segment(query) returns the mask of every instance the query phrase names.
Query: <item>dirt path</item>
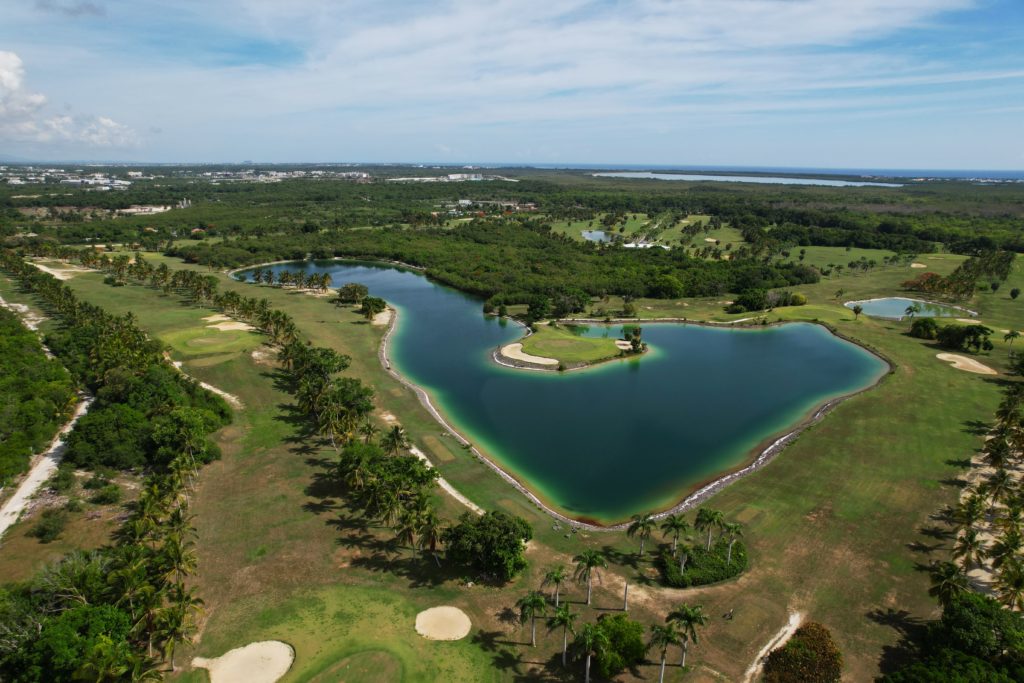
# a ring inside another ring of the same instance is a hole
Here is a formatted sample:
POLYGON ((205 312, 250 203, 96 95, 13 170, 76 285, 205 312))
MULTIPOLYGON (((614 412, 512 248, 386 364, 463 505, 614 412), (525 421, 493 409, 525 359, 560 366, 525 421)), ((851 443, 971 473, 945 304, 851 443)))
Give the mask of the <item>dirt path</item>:
POLYGON ((183 363, 179 361, 172 360, 169 353, 165 352, 164 357, 176 369, 182 374, 199 384, 203 388, 222 397, 234 408, 239 410, 244 409, 244 405, 240 398, 208 383, 201 381, 185 372, 182 367, 183 363))
MULTIPOLYGON (((440 487, 458 501, 478 515, 483 515, 485 511, 462 494, 447 481, 442 477, 438 477, 438 483, 440 487)), ((422 460, 429 468, 433 468, 433 464, 418 447, 414 446, 409 450, 414 456, 422 460)))
POLYGON ((0 509, 0 538, 17 521, 32 497, 40 488, 44 482, 52 476, 61 460, 66 446, 64 439, 81 417, 85 415, 93 401, 93 397, 84 397, 77 407, 72 419, 62 427, 46 452, 40 455, 12 496, 0 509))
POLYGON ((803 614, 799 612, 790 612, 788 623, 773 636, 769 641, 758 653, 754 661, 744 674, 743 683, 751 683, 758 679, 763 669, 766 657, 773 651, 786 643, 800 626, 803 620, 803 614))

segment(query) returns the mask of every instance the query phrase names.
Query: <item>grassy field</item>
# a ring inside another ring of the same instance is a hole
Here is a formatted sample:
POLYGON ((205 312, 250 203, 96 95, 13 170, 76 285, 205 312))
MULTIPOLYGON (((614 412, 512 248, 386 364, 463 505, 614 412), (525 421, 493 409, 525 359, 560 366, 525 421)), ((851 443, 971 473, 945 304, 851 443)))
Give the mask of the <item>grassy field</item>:
POLYGON ((599 338, 585 337, 575 333, 563 326, 556 326, 545 324, 538 324, 536 332, 523 339, 523 350, 527 353, 538 356, 556 359, 564 363, 591 363, 618 356, 619 352, 613 336, 599 338))
MULTIPOLYGON (((895 370, 877 388, 849 400, 808 430, 768 466, 717 494, 709 503, 743 525, 752 569, 732 582, 696 590, 658 588, 650 558, 637 559, 635 542, 618 533, 567 533, 445 435, 411 393, 381 370, 375 354, 382 330, 315 297, 263 286, 258 293, 292 314, 304 336, 353 356, 351 372, 376 387, 380 414, 394 414, 449 481, 478 504, 523 515, 536 529, 527 572, 507 586, 467 585, 459 577, 389 542, 389 534, 350 514, 340 494, 317 477, 333 453, 304 437, 289 409, 290 397, 276 386, 272 354, 251 335, 253 345, 209 353, 186 342, 212 334, 203 318, 212 314, 145 287, 110 288, 95 274, 78 275, 68 282, 80 295, 113 311, 133 311, 144 328, 169 344, 186 371, 240 397, 247 407, 217 436, 225 457, 203 470, 195 504, 199 534, 199 591, 208 604, 200 640, 188 655, 213 656, 260 638, 280 638, 295 645, 299 659, 284 681, 377 680, 383 671, 403 680, 517 680, 546 671, 549 680, 574 679, 548 663, 557 656, 560 638, 544 636, 535 650, 521 644, 529 634, 509 619, 516 598, 538 585, 544 569, 589 547, 605 550, 612 564, 595 589, 595 611, 574 605, 587 622, 620 605, 623 580, 630 581, 631 616, 649 624, 680 602, 701 603, 712 618, 690 656, 690 672, 670 667, 666 680, 736 680, 793 609, 831 627, 844 653, 849 680, 869 680, 885 664, 886 649, 901 637, 887 610, 922 619, 937 614, 922 567, 949 552, 927 534, 930 514, 956 497, 957 464, 979 447, 974 422, 989 420, 997 404, 1000 380, 962 372, 936 360, 933 345, 904 335, 909 324, 853 317, 841 301, 899 293, 898 283, 924 271, 888 266, 867 274, 835 276, 796 290, 808 294, 808 306, 774 310, 770 319, 818 319, 887 356, 895 370), (422 642, 411 629, 414 612, 438 604, 455 604, 469 613, 475 628, 469 639, 453 644, 422 642), (719 616, 735 608, 732 621, 719 616)), ((1024 285, 1024 274, 1019 263, 999 293, 981 292, 969 303, 991 327, 1023 328, 1020 302, 1009 301, 1009 288, 1024 285)), ((721 299, 637 302, 640 317, 737 318, 723 313, 721 299)), ((920 259, 942 275, 953 270, 960 257, 922 255, 920 259)), ((1009 349, 999 336, 994 351, 978 358, 1003 371, 1009 349)), ((252 293, 253 289, 219 274, 222 288, 252 293)), ((461 512, 456 502, 444 498, 441 512, 450 518, 461 512)), ((641 679, 658 675, 654 664, 639 668, 641 679)), ((568 586, 568 599, 579 602, 583 588, 568 586)), ((206 674, 182 672, 181 680, 203 680, 206 674)), ((153 259, 180 268, 180 262, 153 255, 153 259)))

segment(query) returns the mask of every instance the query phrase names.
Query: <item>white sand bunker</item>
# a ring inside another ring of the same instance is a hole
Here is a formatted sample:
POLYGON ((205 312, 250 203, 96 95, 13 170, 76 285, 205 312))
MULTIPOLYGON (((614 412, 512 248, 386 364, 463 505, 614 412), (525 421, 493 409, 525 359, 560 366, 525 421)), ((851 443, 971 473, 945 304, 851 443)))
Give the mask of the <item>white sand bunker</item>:
POLYGON ((216 329, 220 331, 241 331, 254 329, 251 325, 237 321, 223 314, 216 314, 202 318, 205 322, 210 323, 205 327, 216 329))
POLYGON ((922 263, 915 262, 910 264, 910 267, 913 268, 918 269, 923 268, 927 268, 927 265, 922 263))
POLYGON ((193 658, 192 667, 208 669, 211 683, 274 683, 287 673, 295 658, 294 648, 282 641, 262 641, 251 643, 243 647, 234 649, 217 658, 193 658))
POLYGON ((979 374, 992 375, 998 375, 997 371, 973 359, 961 355, 945 353, 940 353, 935 356, 940 360, 950 362, 952 366, 957 369, 979 374))
POLYGON ((450 606, 439 606, 421 612, 417 615, 415 625, 416 631, 422 636, 431 640, 442 640, 449 641, 462 639, 469 634, 471 627, 471 622, 468 616, 460 609, 450 606))
POLYGON ((558 365, 559 361, 554 359, 532 355, 523 351, 521 343, 512 343, 501 348, 501 354, 508 358, 531 363, 543 365, 558 365))

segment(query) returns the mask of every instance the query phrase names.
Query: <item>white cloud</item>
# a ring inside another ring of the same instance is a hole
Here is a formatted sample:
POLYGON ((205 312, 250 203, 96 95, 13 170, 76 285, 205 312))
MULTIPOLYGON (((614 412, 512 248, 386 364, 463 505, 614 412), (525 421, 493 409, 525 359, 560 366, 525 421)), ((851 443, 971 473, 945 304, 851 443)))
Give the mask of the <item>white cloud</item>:
POLYGON ((0 51, 0 140, 11 142, 62 143, 81 143, 96 147, 122 147, 137 144, 138 136, 132 129, 107 117, 79 116, 68 114, 53 115, 46 112, 47 98, 42 94, 33 92, 25 87, 23 62, 15 52, 0 51))

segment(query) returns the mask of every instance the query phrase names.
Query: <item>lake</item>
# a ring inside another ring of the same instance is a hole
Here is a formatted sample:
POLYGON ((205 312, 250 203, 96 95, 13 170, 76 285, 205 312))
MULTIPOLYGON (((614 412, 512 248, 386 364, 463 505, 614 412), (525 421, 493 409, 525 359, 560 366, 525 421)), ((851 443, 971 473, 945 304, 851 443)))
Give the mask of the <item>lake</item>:
POLYGON ((902 184, 864 181, 854 181, 835 179, 808 178, 777 176, 721 175, 685 174, 644 172, 608 172, 591 174, 597 177, 625 178, 630 179, 648 179, 678 181, 744 182, 748 183, 771 184, 804 185, 812 185, 838 187, 886 187, 895 188, 902 187, 902 184))
POLYGON ((864 314, 874 317, 893 319, 899 320, 905 318, 907 308, 916 303, 920 310, 914 314, 918 317, 968 317, 975 314, 965 309, 921 300, 917 300, 904 297, 889 297, 862 301, 851 301, 844 304, 847 308, 851 309, 856 305, 860 305, 864 314))
MULTIPOLYGON (((393 368, 429 392, 440 412, 467 438, 550 505, 575 518, 606 524, 628 519, 631 514, 668 508, 703 484, 750 461, 766 441, 789 430, 825 401, 869 387, 887 371, 887 365, 874 355, 814 324, 794 324, 754 329, 732 329, 670 323, 643 325, 643 336, 653 349, 647 355, 570 373, 534 372, 501 367, 490 357, 494 348, 521 338, 521 326, 481 314, 481 300, 432 282, 418 272, 371 264, 334 261, 311 261, 271 266, 276 272, 285 269, 330 273, 335 287, 351 281, 365 284, 372 295, 383 297, 400 312, 398 324, 388 348, 393 368)), ((582 334, 619 336, 622 326, 581 326, 574 330, 582 334)))
POLYGON ((610 242, 612 237, 602 230, 584 230, 580 233, 585 240, 596 242, 610 242))

